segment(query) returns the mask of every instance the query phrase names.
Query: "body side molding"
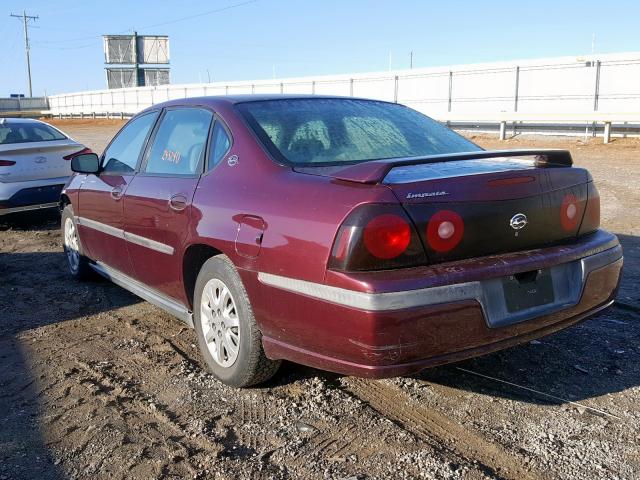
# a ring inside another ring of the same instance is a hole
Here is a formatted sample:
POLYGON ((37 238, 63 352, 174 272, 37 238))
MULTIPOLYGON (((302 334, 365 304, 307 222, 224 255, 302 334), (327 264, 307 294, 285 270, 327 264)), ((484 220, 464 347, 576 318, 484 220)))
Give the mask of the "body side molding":
POLYGON ((174 252, 174 248, 169 245, 131 233, 115 227, 83 217, 75 216, 77 224, 81 225, 124 240, 165 254, 172 255, 174 252))

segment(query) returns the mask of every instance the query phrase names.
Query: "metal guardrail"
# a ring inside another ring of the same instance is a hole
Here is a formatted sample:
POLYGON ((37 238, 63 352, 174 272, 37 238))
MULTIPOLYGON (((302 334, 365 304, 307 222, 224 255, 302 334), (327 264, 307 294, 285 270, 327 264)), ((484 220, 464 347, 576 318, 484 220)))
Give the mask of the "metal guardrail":
POLYGON ((501 112, 492 114, 483 113, 458 115, 452 114, 437 117, 438 120, 455 129, 465 130, 469 129, 482 130, 498 130, 500 140, 505 140, 508 125, 512 125, 514 130, 539 132, 543 131, 552 132, 567 131, 576 132, 583 128, 587 134, 590 130, 594 136, 601 132, 605 144, 610 143, 612 134, 640 134, 640 113, 630 113, 594 112, 588 113, 540 114, 509 112, 501 112))
POLYGON ((46 117, 53 117, 61 119, 128 119, 134 116, 138 112, 96 112, 86 113, 82 112, 78 113, 55 113, 50 110, 40 112, 46 117))

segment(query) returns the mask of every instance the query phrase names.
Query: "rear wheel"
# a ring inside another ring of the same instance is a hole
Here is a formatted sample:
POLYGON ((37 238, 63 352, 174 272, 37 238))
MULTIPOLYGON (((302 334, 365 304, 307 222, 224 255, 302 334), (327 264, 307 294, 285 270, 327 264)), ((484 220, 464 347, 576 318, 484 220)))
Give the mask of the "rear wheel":
POLYGON ((194 324, 201 353, 213 374, 225 384, 238 387, 246 387, 266 381, 274 375, 280 366, 280 361, 273 361, 267 358, 262 348, 261 333, 256 323, 248 297, 240 278, 231 262, 226 256, 220 255, 206 261, 197 277, 194 297, 194 324))
POLYGON ((89 265, 88 259, 84 256, 81 242, 78 233, 77 225, 75 221, 73 210, 71 205, 66 205, 62 213, 61 220, 61 224, 63 235, 63 246, 66 257, 69 270, 72 276, 80 280, 91 278, 93 275, 93 271, 89 265))

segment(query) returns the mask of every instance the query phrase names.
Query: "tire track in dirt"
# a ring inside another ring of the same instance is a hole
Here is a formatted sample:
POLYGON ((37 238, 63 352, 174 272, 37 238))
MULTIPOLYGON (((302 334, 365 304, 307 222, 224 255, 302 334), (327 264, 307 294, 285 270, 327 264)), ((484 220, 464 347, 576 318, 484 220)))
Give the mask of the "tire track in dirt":
POLYGON ((334 431, 325 431, 311 437, 308 442, 305 449, 293 457, 293 465, 299 467, 304 465, 315 457, 324 456, 331 458, 337 457, 340 453, 344 455, 357 455, 361 456, 364 453, 362 447, 357 440, 362 437, 354 424, 349 424, 344 428, 334 431))
MULTIPOLYGON (((210 441, 203 435, 193 435, 185 425, 180 420, 178 415, 140 391, 134 386, 105 369, 98 368, 93 365, 76 359, 75 363, 83 374, 78 381, 90 389, 94 389, 97 394, 103 396, 103 402, 118 411, 122 418, 133 416, 137 417, 149 427, 155 429, 159 436, 164 436, 167 432, 153 426, 153 421, 160 423, 168 430, 173 433, 174 445, 178 447, 181 458, 189 458, 197 449, 216 455, 221 451, 220 445, 210 441)), ((197 470, 191 466, 190 473, 196 474, 197 470)))
POLYGON ((238 407, 240 419, 239 438, 240 443, 246 447, 260 453, 268 444, 265 433, 258 428, 254 428, 254 425, 266 423, 266 411, 264 395, 259 391, 251 398, 242 398, 238 407))
POLYGON ((527 466, 513 454, 500 445, 453 421, 446 416, 417 402, 400 390, 377 381, 354 378, 349 378, 346 382, 348 391, 369 405, 381 415, 394 421, 413 434, 426 441, 435 440, 446 450, 473 463, 478 462, 487 474, 501 478, 519 480, 535 480, 547 477, 527 466))

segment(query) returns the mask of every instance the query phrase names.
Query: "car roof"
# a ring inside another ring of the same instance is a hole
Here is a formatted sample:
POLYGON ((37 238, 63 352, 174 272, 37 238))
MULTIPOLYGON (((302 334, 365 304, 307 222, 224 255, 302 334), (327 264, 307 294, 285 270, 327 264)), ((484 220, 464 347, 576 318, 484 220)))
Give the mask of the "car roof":
POLYGON ((0 125, 7 124, 33 123, 45 123, 38 120, 29 118, 13 117, 0 117, 0 125))
POLYGON ((370 101, 388 103, 384 101, 357 97, 328 95, 302 94, 239 94, 235 95, 215 96, 190 97, 181 99, 177 99, 155 104, 147 110, 172 106, 191 105, 207 105, 213 107, 234 105, 241 103, 294 99, 330 99, 353 100, 370 101))

